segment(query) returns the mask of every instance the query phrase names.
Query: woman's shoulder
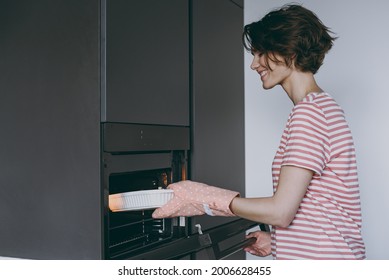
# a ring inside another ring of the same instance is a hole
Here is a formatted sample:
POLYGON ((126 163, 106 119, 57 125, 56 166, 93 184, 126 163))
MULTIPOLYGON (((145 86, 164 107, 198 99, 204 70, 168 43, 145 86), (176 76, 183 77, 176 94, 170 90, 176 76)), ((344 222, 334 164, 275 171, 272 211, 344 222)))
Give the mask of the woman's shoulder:
POLYGON ((339 105, 336 101, 329 93, 325 92, 312 92, 314 93, 309 93, 304 99, 294 106, 293 111, 296 112, 307 110, 307 108, 311 108, 311 110, 313 110, 319 113, 320 112, 325 115, 328 112, 333 110, 337 110, 342 111, 341 107, 339 105))

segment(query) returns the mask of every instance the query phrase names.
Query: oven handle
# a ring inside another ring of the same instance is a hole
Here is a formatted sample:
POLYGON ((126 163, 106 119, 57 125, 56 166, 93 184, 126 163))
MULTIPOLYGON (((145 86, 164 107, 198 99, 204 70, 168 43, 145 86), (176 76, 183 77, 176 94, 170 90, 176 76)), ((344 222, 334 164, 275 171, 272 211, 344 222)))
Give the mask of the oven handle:
POLYGON ((216 258, 221 259, 228 257, 230 255, 235 253, 239 251, 245 247, 253 244, 256 242, 256 238, 255 237, 251 237, 241 241, 228 248, 223 250, 224 251, 219 252, 218 256, 216 256, 216 258))

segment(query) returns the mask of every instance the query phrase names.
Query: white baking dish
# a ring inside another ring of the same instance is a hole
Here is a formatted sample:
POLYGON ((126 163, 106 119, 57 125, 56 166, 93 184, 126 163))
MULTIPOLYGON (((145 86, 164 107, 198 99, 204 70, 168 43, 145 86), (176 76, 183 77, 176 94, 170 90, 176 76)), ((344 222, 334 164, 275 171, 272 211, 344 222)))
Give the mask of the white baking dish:
POLYGON ((149 190, 129 192, 114 194, 109 196, 109 206, 110 210, 114 212, 125 211, 132 211, 141 210, 154 209, 162 206, 168 202, 174 195, 173 190, 165 189, 156 189, 154 190, 149 190))

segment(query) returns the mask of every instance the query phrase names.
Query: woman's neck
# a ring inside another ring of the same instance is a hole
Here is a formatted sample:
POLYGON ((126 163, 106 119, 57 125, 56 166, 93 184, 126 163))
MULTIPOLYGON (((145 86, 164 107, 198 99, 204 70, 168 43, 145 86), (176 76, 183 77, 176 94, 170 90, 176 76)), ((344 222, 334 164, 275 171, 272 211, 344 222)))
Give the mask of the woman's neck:
POLYGON ((293 103, 295 105, 305 98, 309 93, 316 92, 323 92, 323 90, 318 86, 312 73, 308 72, 293 71, 292 75, 289 78, 286 82, 281 85, 293 103))

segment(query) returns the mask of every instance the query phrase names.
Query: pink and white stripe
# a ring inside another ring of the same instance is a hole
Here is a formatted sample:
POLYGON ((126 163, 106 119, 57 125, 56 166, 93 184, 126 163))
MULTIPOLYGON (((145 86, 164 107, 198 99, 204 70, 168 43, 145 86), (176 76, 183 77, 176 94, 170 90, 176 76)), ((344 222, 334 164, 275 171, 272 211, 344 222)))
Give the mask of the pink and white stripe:
POLYGON ((272 166, 273 182, 274 191, 276 191, 281 167, 285 165, 291 165, 309 169, 314 171, 314 175, 295 217, 290 226, 286 228, 273 227, 272 234, 272 253, 274 258, 279 259, 365 259, 365 249, 361 234, 361 211, 356 159, 353 139, 342 109, 328 93, 311 93, 295 106, 290 115, 272 166))

